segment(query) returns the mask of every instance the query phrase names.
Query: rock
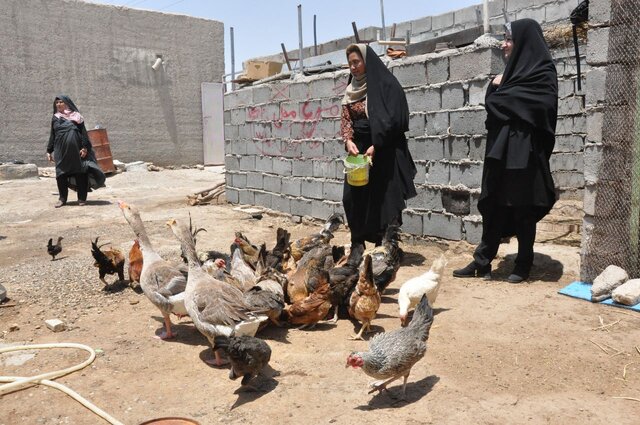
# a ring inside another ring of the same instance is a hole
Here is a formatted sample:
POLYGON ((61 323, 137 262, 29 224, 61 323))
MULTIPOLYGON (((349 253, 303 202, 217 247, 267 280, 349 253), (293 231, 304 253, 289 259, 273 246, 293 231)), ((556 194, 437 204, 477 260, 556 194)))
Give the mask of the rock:
POLYGON ((638 304, 640 301, 640 279, 631 279, 614 289, 611 296, 614 301, 621 304, 632 306, 638 304))
POLYGON ((152 164, 149 164, 147 168, 149 172, 150 171, 154 171, 156 172, 161 171, 164 169, 162 168, 152 164))
POLYGON ((66 326, 64 322, 58 319, 48 319, 50 320, 45 320, 45 323, 47 327, 48 328, 54 332, 59 332, 65 330, 66 326))
POLYGON ((19 179, 34 178, 38 177, 38 167, 34 164, 4 164, 0 166, 0 180, 12 180, 19 179))
POLYGON ((196 165, 196 169, 200 170, 204 170, 205 169, 204 165, 198 164, 196 165))
POLYGON ((0 303, 4 301, 7 297, 7 292, 5 288, 0 284, 0 303))
POLYGON ((114 159, 113 162, 114 165, 118 171, 126 171, 126 164, 121 161, 117 160, 114 159))
POLYGON ((18 324, 14 323, 15 324, 10 325, 8 331, 11 332, 18 331, 20 328, 18 324))
POLYGON ((125 169, 128 172, 146 172, 148 171, 148 167, 146 163, 142 161, 134 161, 136 162, 127 163, 125 169))
POLYGON ((594 279, 591 289, 591 302, 600 302, 610 297, 613 290, 628 280, 628 275, 626 271, 619 266, 609 265, 603 272, 594 279))

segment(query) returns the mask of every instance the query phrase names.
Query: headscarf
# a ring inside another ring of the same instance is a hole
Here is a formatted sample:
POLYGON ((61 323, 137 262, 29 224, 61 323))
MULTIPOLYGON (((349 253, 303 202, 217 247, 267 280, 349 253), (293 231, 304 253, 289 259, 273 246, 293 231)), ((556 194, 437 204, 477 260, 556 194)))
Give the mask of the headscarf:
MULTIPOLYGON (((343 105, 356 102, 363 99, 367 96, 367 72, 358 77, 350 74, 349 82, 342 100, 343 105)), ((358 47, 359 51, 364 63, 366 64, 367 46, 364 44, 352 44, 347 47, 347 51, 354 46, 358 47)))
POLYGON ((64 118, 71 121, 81 125, 84 121, 83 117, 74 103, 67 95, 59 95, 54 99, 53 106, 53 113, 56 117, 60 118, 64 118), (61 99, 68 107, 72 112, 68 114, 57 112, 56 101, 61 99))
POLYGON ((489 91, 485 101, 487 112, 495 119, 506 122, 515 118, 523 121, 553 137, 555 133, 557 117, 557 98, 558 94, 556 69, 539 24, 535 21, 527 18, 510 22, 513 45, 513 49, 507 63, 500 86, 495 91, 489 91))

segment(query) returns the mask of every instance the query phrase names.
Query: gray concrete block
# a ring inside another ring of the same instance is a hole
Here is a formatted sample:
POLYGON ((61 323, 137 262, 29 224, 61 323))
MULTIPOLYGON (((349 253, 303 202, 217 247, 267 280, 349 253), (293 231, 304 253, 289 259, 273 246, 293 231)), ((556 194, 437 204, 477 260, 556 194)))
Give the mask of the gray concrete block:
POLYGON ((449 216, 437 213, 431 213, 423 215, 423 234, 427 236, 431 236, 451 240, 462 240, 462 221, 460 217, 449 216))
POLYGON ((253 137, 259 139, 268 139, 272 138, 272 127, 270 122, 259 122, 253 124, 253 137))
POLYGON ((224 111, 223 114, 223 120, 224 124, 230 124, 231 114, 231 112, 229 111, 224 111))
POLYGON ((558 115, 575 115, 584 113, 584 96, 573 96, 558 100, 558 115))
POLYGON ((272 132, 271 133, 273 138, 280 139, 289 139, 291 136, 291 127, 293 123, 290 121, 275 121, 271 123, 272 132))
POLYGON ((583 172, 583 155, 579 153, 556 153, 551 156, 550 161, 550 168, 552 172, 561 171, 578 171, 583 172))
POLYGON ((478 203, 480 195, 480 193, 471 193, 470 206, 470 215, 481 215, 478 209, 478 203))
POLYGON ((245 171, 254 171, 255 169, 255 156, 243 156, 241 157, 240 158, 240 170, 245 171))
POLYGON ((323 195, 325 200, 340 202, 342 201, 343 190, 344 186, 342 182, 326 180, 322 183, 323 185, 323 195))
POLYGON ((603 145, 600 143, 589 143, 585 145, 583 154, 584 170, 583 177, 584 175, 585 184, 596 184, 599 180, 600 172, 602 164, 603 154, 603 145))
MULTIPOLYGON (((431 31, 432 27, 432 18, 433 17, 430 16, 410 21, 411 23, 411 34, 413 35, 431 31)), ((401 34, 397 34, 397 36, 401 36, 401 34)))
POLYGON ((254 193, 255 201, 255 205, 264 206, 262 207, 268 208, 272 208, 272 200, 274 196, 272 194, 261 191, 255 191, 254 193))
POLYGON ((451 134, 462 135, 481 135, 486 133, 485 125, 486 113, 484 110, 478 109, 473 110, 469 109, 470 110, 455 111, 451 111, 449 115, 451 130, 451 134))
POLYGON ((265 191, 272 192, 277 194, 281 193, 282 185, 282 178, 279 176, 269 174, 265 174, 263 177, 263 188, 265 191))
POLYGON ((474 51, 452 56, 450 58, 450 81, 466 80, 491 74, 497 74, 503 71, 504 65, 500 50, 495 48, 482 48, 474 51))
POLYGON ((289 158, 293 157, 297 155, 299 156, 299 152, 294 149, 299 146, 286 139, 275 139, 273 140, 263 140, 261 147, 261 153, 264 155, 278 157, 285 157, 289 158))
POLYGON ((249 139, 253 139, 255 136, 254 123, 250 123, 246 122, 248 123, 243 123, 237 126, 238 128, 238 134, 240 139, 248 140, 249 139))
POLYGON ((435 31, 444 29, 450 27, 454 25, 454 16, 453 12, 447 13, 435 16, 432 16, 432 30, 435 31))
POLYGON ((250 190, 246 189, 240 189, 239 191, 238 189, 239 197, 239 203, 242 204, 251 205, 255 205, 255 199, 254 192, 250 190))
POLYGON ((468 159, 470 150, 469 145, 469 138, 463 137, 450 137, 444 140, 444 158, 448 160, 457 161, 464 159, 468 159))
POLYGON ((291 214, 299 216, 312 216, 312 200, 303 198, 290 198, 290 208, 291 214))
POLYGON ((303 122, 295 122, 291 123, 291 128, 290 132, 292 140, 303 140, 315 138, 314 137, 317 125, 317 121, 305 121, 303 122))
POLYGON ((316 125, 315 130, 312 136, 314 138, 328 139, 332 139, 340 136, 340 124, 341 124, 339 119, 330 119, 324 118, 317 122, 316 125))
POLYGON ((335 83, 333 77, 328 73, 328 77, 311 81, 309 84, 309 94, 311 99, 318 99, 325 98, 332 95, 335 87, 335 83))
POLYGON ((482 7, 477 5, 472 6, 461 9, 454 11, 454 24, 457 25, 473 24, 473 26, 482 25, 482 7))
POLYGON ((300 103, 299 108, 298 106, 299 113, 297 117, 297 121, 318 121, 321 119, 322 111, 322 104, 321 100, 307 100, 300 103))
POLYGON ((225 155, 225 169, 227 172, 232 171, 239 170, 240 168, 240 158, 239 156, 231 155, 225 155))
POLYGON ((556 137, 556 142, 554 148, 554 152, 581 152, 584 148, 584 137, 580 135, 561 135, 556 137))
POLYGON ((443 211, 444 208, 442 202, 441 191, 432 187, 424 185, 417 185, 416 188, 417 196, 409 200, 407 204, 408 208, 420 211, 443 211))
POLYGON ((251 88, 244 88, 246 89, 241 89, 228 93, 224 95, 224 104, 223 108, 225 111, 233 109, 252 104, 253 100, 253 94, 251 88))
POLYGON ((292 166, 292 175, 298 177, 313 177, 313 165, 312 160, 308 159, 298 159, 293 161, 292 166))
POLYGON ((565 0, 563 1, 559 1, 546 5, 545 10, 545 23, 554 23, 559 24, 563 21, 562 23, 566 22, 572 11, 577 5, 574 0, 565 0))
POLYGON ((549 0, 508 0, 505 5, 507 12, 512 12, 533 7, 534 6, 542 4, 549 0))
POLYGON ((402 227, 402 231, 413 235, 422 236, 423 226, 422 214, 409 210, 405 210, 402 214, 402 220, 403 222, 402 227))
POLYGON ((283 177, 281 181, 282 181, 282 185, 281 189, 282 193, 291 196, 301 196, 301 179, 297 178, 287 177, 283 177))
POLYGON ((299 110, 300 106, 300 102, 296 101, 285 101, 280 104, 280 120, 285 121, 291 121, 299 119, 300 112, 299 110))
POLYGON ((235 204, 239 203, 239 194, 238 190, 230 187, 226 187, 225 190, 225 196, 226 200, 230 203, 235 204))
POLYGON ((589 4, 589 24, 601 24, 609 22, 611 18, 611 0, 598 0, 589 4))
POLYGON ((305 101, 311 98, 309 84, 305 82, 301 83, 294 83, 289 85, 289 98, 292 100, 305 101))
POLYGON ((462 223, 464 238, 470 244, 476 245, 480 243, 482 235, 482 222, 473 220, 465 220, 464 217, 462 223))
POLYGON ((231 176, 231 186, 235 187, 239 189, 243 189, 247 188, 247 173, 236 173, 231 176))
POLYGON ((440 89, 436 87, 426 88, 422 88, 407 90, 406 94, 410 112, 417 112, 436 111, 441 109, 441 100, 440 89))
POLYGON ((460 108, 464 106, 464 93, 463 88, 461 82, 456 84, 449 84, 442 87, 441 105, 442 109, 456 109, 460 108))
POLYGON ((469 139, 469 159, 476 161, 482 161, 484 160, 486 145, 486 137, 473 137, 469 139))
POLYGON ((426 135, 429 136, 447 134, 447 130, 449 126, 449 112, 437 112, 433 113, 426 113, 426 135))
POLYGON ((332 98, 328 99, 324 97, 321 101, 321 106, 322 110, 321 115, 322 118, 340 118, 342 110, 341 98, 332 98))
POLYGON ((225 140, 233 140, 238 138, 239 137, 238 126, 229 124, 225 124, 224 127, 224 134, 225 140))
POLYGON ((450 165, 450 181, 452 185, 456 185, 461 184, 469 188, 480 188, 482 175, 482 164, 469 163, 453 164, 450 165))
POLYGON ((583 134, 587 132, 587 126, 586 115, 576 115, 574 116, 573 117, 573 122, 572 133, 581 133, 583 134))
POLYGON ((437 58, 428 61, 426 65, 427 81, 428 84, 436 84, 448 81, 449 79, 449 56, 437 58))
POLYGON ((277 102, 286 101, 290 100, 290 86, 289 82, 278 83, 270 84, 269 86, 271 90, 271 95, 270 102, 277 102))
POLYGON ((448 163, 437 161, 432 161, 427 164, 427 170, 426 183, 434 185, 448 185, 450 181, 450 164, 448 163))
POLYGON ((302 195, 306 198, 319 199, 323 199, 323 181, 316 179, 302 179, 301 184, 301 191, 302 195))
POLYGON ((470 192, 461 190, 453 190, 444 188, 441 191, 442 204, 445 211, 451 214, 462 216, 467 216, 470 212, 470 192))
POLYGON ((330 179, 342 178, 342 173, 339 177, 336 172, 336 162, 332 160, 318 159, 312 160, 313 172, 313 176, 317 178, 330 179))
POLYGON ((268 103, 271 98, 271 89, 266 84, 262 86, 257 86, 252 88, 253 104, 259 104, 268 103))
POLYGON ((484 101, 486 93, 487 88, 490 83, 490 79, 485 79, 487 80, 473 81, 468 82, 468 106, 484 106, 484 101))
POLYGON ((311 216, 321 219, 326 219, 335 212, 336 212, 341 205, 332 202, 324 201, 312 200, 312 207, 311 216))
POLYGON ((417 184, 424 184, 426 181, 426 161, 414 161, 416 168, 416 174, 414 177, 414 183, 417 184))
POLYGON ((421 138, 409 139, 409 148, 414 160, 438 160, 444 158, 444 144, 443 140, 437 137, 423 137, 421 138))
POLYGON ((556 188, 579 188, 584 187, 584 177, 582 172, 572 171, 561 171, 552 173, 556 188))
POLYGON ((247 183, 246 187, 248 188, 257 189, 262 189, 263 187, 263 175, 262 173, 252 172, 248 172, 247 175, 247 183))
POLYGON ((595 216, 596 212, 596 200, 598 191, 597 190, 597 185, 585 183, 584 191, 583 204, 583 212, 587 215, 595 216))
POLYGON ((0 167, 0 180, 14 180, 30 178, 38 178, 38 167, 34 164, 2 164, 0 167))
POLYGON ((245 110, 246 109, 243 108, 239 109, 234 109, 230 111, 231 116, 230 117, 230 124, 235 125, 244 124, 246 121, 246 115, 245 110))
POLYGON ((280 176, 292 176, 293 161, 289 159, 279 158, 274 158, 272 164, 272 169, 274 173, 280 176))
POLYGON ((409 131, 407 132, 407 136, 412 137, 419 137, 425 135, 425 117, 424 113, 411 113, 409 119, 409 131))
POLYGON ((414 87, 424 85, 427 83, 426 70, 425 64, 421 62, 397 66, 392 67, 393 74, 398 80, 403 87, 414 87))
POLYGON ((556 135, 567 135, 573 133, 573 118, 570 116, 566 116, 562 117, 558 117, 556 125, 556 135))
POLYGON ((290 213, 290 206, 291 202, 289 197, 282 195, 273 195, 271 201, 271 208, 278 211, 285 213, 290 213))
POLYGON ((323 145, 323 156, 329 159, 342 158, 346 156, 346 153, 343 141, 338 139, 331 139, 327 140, 324 140, 323 145))
POLYGON ((588 34, 589 40, 587 47, 586 57, 588 65, 595 66, 607 64, 608 58, 609 29, 608 27, 590 29, 588 34))
POLYGON ((544 23, 546 19, 546 11, 544 7, 540 7, 534 8, 523 9, 517 12, 516 13, 516 19, 522 19, 529 18, 534 20, 540 23, 544 23))
POLYGON ((273 158, 268 156, 257 156, 255 160, 255 170, 258 171, 268 173, 272 173, 273 171, 273 158))
POLYGON ((322 141, 318 140, 303 140, 299 143, 300 149, 300 153, 303 158, 317 158, 323 156, 323 150, 322 141))
POLYGON ((570 96, 575 94, 575 80, 571 79, 559 79, 558 84, 558 89, 559 93, 558 94, 559 98, 564 98, 562 97, 570 96))
POLYGON ((245 112, 247 121, 274 121, 280 119, 280 108, 279 104, 275 103, 266 103, 268 104, 253 105, 246 108, 245 112))

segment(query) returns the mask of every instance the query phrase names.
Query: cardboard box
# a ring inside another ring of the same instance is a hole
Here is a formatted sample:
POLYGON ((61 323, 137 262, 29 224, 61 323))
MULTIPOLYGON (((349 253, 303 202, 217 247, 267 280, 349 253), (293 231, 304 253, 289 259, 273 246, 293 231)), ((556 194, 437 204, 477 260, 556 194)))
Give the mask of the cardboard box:
POLYGON ((265 78, 279 73, 281 70, 283 64, 281 62, 269 61, 252 61, 254 60, 245 62, 245 70, 243 76, 249 79, 253 80, 257 80, 265 78))

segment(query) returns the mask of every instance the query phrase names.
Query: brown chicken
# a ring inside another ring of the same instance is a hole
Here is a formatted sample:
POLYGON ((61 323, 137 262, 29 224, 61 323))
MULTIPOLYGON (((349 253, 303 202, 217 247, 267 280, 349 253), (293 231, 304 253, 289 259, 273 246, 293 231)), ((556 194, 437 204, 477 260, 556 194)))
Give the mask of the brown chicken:
POLYGON ((296 270, 292 275, 288 276, 287 291, 286 291, 289 303, 293 304, 307 297, 315 288, 311 287, 310 275, 317 270, 327 270, 333 267, 332 249, 330 245, 321 245, 304 254, 297 266, 296 270))
POLYGON ((297 325, 303 325, 298 329, 312 328, 327 315, 331 307, 329 280, 329 276, 327 271, 314 268, 310 271, 309 284, 315 289, 312 293, 306 297, 285 307, 284 312, 289 323, 297 325))
POLYGON ((118 281, 113 283, 122 283, 124 280, 124 271, 125 257, 122 251, 116 248, 100 249, 107 244, 98 245, 98 236, 92 243, 92 255, 95 260, 94 266, 99 269, 99 275, 100 279, 105 285, 104 289, 107 290, 112 289, 112 285, 108 284, 104 278, 108 274, 118 274, 118 281))
POLYGON ((129 263, 128 272, 130 283, 139 283, 143 265, 143 257, 140 248, 139 240, 135 239, 133 244, 129 252, 129 263))
POLYGON ((352 318, 356 319, 362 323, 362 327, 357 335, 350 338, 362 340, 363 333, 369 330, 371 321, 375 318, 381 302, 381 296, 374 282, 372 267, 372 257, 369 255, 365 255, 364 264, 359 276, 359 279, 355 290, 351 295, 349 306, 349 314, 352 318))
MULTIPOLYGON (((335 267, 329 270, 331 294, 331 300, 334 307, 334 315, 332 322, 337 322, 338 318, 338 313, 340 306, 349 306, 350 296, 359 280, 359 266, 362 261, 364 249, 364 245, 358 243, 350 252, 345 264, 339 267, 335 267)), ((344 256, 344 248, 342 248, 342 253, 344 256)), ((334 248, 334 259, 335 257, 335 246, 334 248)))
POLYGON ((333 213, 326 221, 321 231, 320 232, 297 240, 292 243, 290 247, 291 255, 296 262, 300 260, 306 252, 310 251, 314 248, 319 246, 328 244, 333 237, 333 232, 338 229, 340 224, 345 223, 342 215, 338 213, 333 213))
POLYGON ((243 258, 245 262, 255 269, 259 254, 260 249, 256 246, 251 243, 241 232, 235 232, 235 238, 234 243, 241 249, 243 258))

